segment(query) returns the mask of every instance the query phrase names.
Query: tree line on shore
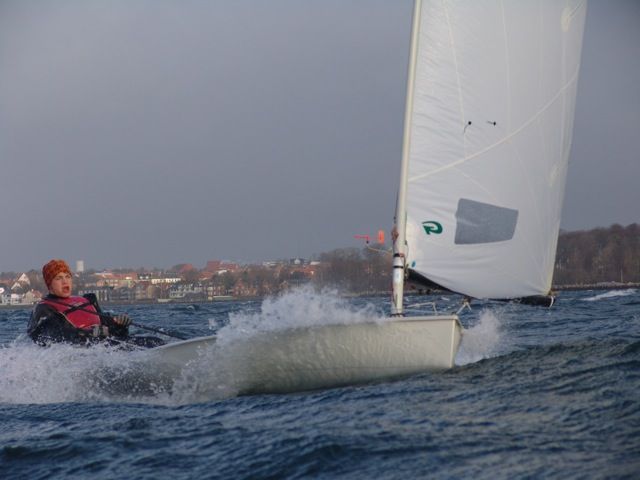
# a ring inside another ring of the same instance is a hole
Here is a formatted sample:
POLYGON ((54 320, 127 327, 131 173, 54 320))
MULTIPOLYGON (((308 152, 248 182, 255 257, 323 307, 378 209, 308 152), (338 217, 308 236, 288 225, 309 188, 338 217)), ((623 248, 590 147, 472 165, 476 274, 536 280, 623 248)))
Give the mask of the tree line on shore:
POLYGON ((598 228, 586 231, 561 232, 558 243, 554 279, 555 285, 574 285, 606 283, 604 282, 635 283, 640 282, 640 225, 634 223, 625 227, 615 224, 608 228, 598 228))
MULTIPOLYGON (((602 283, 640 283, 640 225, 635 223, 624 227, 616 224, 606 228, 598 228, 586 231, 559 232, 558 244, 553 283, 558 287, 567 286, 595 285, 602 283)), ((350 291, 385 290, 390 289, 390 278, 391 258, 389 253, 384 254, 374 251, 352 249, 350 250, 336 250, 321 257, 325 266, 324 277, 320 279, 322 283, 334 283, 350 291)))
MULTIPOLYGON (((341 248, 317 256, 318 263, 312 274, 305 274, 298 269, 289 267, 272 269, 259 265, 247 265, 236 271, 213 276, 204 282, 220 288, 215 291, 228 293, 245 292, 246 296, 260 296, 274 294, 289 288, 309 283, 319 288, 329 287, 355 294, 387 292, 391 289, 391 252, 380 245, 379 248, 341 248), (240 284, 244 290, 237 290, 240 284)), ((625 283, 640 283, 640 226, 634 223, 625 227, 618 225, 586 231, 561 232, 558 241, 554 280, 554 286, 575 286, 614 282, 625 283)), ((34 288, 40 287, 46 292, 38 271, 27 272, 34 288)), ((183 278, 184 283, 195 283, 197 275, 193 271, 183 278)))

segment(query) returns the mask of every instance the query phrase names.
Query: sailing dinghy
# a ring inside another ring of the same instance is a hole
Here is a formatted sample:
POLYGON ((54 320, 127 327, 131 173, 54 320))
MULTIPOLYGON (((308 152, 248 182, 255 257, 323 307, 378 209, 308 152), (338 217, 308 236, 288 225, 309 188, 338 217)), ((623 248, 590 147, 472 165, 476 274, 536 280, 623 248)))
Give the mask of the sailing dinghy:
MULTIPOLYGON (((251 335, 224 346, 236 366, 232 382, 239 393, 282 393, 375 381, 452 367, 463 332, 457 315, 406 317, 403 304, 403 287, 408 275, 473 298, 516 299, 547 294, 550 290, 572 132, 586 4, 583 0, 507 2, 497 0, 447 1, 416 0, 414 8, 400 182, 394 231, 393 298, 391 317, 381 322, 347 325, 329 325, 289 329, 251 335)), ((213 336, 169 344, 152 350, 154 368, 174 378, 221 347, 213 336)))

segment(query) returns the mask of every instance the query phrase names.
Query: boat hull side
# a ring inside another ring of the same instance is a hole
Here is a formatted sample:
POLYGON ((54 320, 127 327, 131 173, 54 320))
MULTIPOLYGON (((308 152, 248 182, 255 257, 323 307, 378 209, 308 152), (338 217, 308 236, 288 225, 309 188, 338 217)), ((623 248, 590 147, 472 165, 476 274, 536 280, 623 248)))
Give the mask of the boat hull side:
POLYGON ((330 325, 264 332, 227 342, 210 336, 167 345, 155 349, 157 367, 165 371, 175 371, 203 360, 215 362, 210 368, 224 368, 231 373, 225 377, 232 379, 235 389, 241 394, 268 393, 284 393, 366 383, 408 376, 413 374, 452 368, 460 341, 462 331, 457 315, 445 316, 395 318, 380 322, 345 325, 330 325))

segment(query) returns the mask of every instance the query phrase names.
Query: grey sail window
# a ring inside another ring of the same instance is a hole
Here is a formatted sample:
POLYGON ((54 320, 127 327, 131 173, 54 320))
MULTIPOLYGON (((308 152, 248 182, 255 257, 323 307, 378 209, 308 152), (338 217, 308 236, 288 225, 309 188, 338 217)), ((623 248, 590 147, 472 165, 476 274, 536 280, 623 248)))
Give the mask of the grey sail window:
POLYGON ((518 218, 518 210, 511 209, 468 199, 460 199, 456 213, 456 227, 455 244, 477 244, 507 241, 513 238, 518 218))

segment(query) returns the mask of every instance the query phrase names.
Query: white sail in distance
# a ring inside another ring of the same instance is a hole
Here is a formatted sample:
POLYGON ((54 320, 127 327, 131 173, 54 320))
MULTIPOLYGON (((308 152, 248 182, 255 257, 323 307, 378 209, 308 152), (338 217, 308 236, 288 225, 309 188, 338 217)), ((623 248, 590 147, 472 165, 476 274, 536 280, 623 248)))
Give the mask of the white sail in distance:
POLYGON ((443 287, 476 298, 516 298, 549 293, 551 285, 572 135, 576 93, 587 1, 530 0, 522 1, 481 0, 467 1, 425 0, 421 2, 413 92, 408 101, 410 110, 406 197, 406 251, 407 267, 443 287))

